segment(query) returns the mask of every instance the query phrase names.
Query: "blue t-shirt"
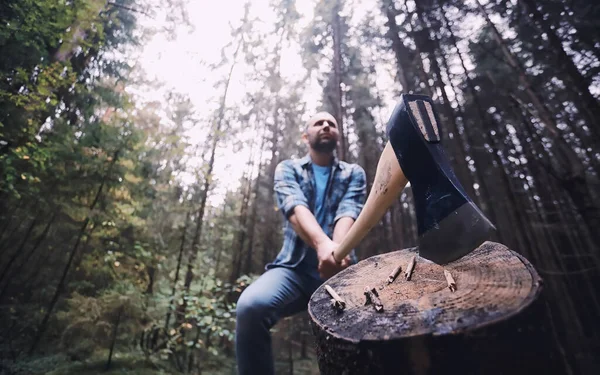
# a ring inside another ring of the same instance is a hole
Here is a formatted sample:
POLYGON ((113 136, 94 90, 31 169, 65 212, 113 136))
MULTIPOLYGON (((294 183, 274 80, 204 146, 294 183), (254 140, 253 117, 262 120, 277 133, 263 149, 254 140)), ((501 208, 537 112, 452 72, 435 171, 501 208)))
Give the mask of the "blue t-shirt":
POLYGON ((324 227, 325 211, 324 203, 325 201, 325 195, 329 177, 331 168, 329 165, 325 167, 314 164, 312 164, 314 177, 315 177, 316 189, 315 196, 316 200, 315 205, 315 210, 314 214, 317 221, 322 228, 324 227))
MULTIPOLYGON (((313 163, 312 168, 315 181, 315 202, 313 214, 319 224, 324 230, 326 214, 325 205, 325 196, 330 173, 331 173, 331 166, 320 166, 313 163)), ((318 279, 320 278, 318 270, 318 259, 315 251, 313 250, 307 252, 306 256, 298 266, 299 270, 308 274, 313 277, 318 279)))

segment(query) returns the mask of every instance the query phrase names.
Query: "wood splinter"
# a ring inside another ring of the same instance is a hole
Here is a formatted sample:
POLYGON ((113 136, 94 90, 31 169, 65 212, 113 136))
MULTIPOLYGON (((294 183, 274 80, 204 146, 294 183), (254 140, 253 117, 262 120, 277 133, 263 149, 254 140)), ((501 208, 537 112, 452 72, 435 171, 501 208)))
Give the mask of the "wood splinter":
POLYGON ((388 277, 387 282, 389 284, 391 284, 396 278, 401 271, 401 267, 399 264, 392 272, 388 277))
POLYGON ((456 283, 453 277, 449 271, 448 270, 444 270, 444 274, 448 284, 448 288, 449 288, 451 292, 453 292, 457 290, 456 285, 456 283))
POLYGON ((332 298, 331 303, 334 308, 340 311, 345 309, 346 305, 345 301, 328 285, 325 285, 325 288, 332 298))
POLYGON ((364 293, 366 297, 366 301, 364 305, 373 304, 376 311, 378 312, 382 312, 383 310, 383 305, 380 299, 377 291, 376 288, 369 288, 368 286, 364 288, 364 293))
POLYGON ((409 281, 411 278, 414 268, 416 260, 416 255, 412 257, 408 265, 404 275, 406 280, 409 281))

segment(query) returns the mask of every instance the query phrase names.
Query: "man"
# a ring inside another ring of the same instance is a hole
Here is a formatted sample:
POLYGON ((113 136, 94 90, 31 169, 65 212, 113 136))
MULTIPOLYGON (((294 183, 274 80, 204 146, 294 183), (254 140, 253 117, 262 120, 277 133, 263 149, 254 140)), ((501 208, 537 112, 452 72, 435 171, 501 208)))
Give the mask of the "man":
POLYGON ((359 215, 366 196, 366 178, 364 170, 360 166, 336 160, 334 154, 339 136, 337 122, 331 114, 320 111, 308 121, 302 140, 308 147, 308 153, 303 159, 282 161, 276 168, 274 183, 279 207, 285 217, 283 246, 275 261, 266 266, 266 272, 243 292, 237 304, 236 345, 238 370, 241 375, 254 374, 274 374, 270 330, 279 319, 305 310, 311 295, 322 282, 348 266, 351 261, 350 256, 341 260, 333 258, 333 252, 359 215))

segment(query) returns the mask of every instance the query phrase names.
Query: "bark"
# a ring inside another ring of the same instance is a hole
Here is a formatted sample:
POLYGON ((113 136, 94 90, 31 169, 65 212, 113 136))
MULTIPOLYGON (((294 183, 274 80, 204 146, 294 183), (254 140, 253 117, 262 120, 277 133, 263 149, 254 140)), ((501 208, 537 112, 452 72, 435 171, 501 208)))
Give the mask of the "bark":
MULTIPOLYGON (((84 221, 80 229, 74 246, 70 253, 68 260, 56 289, 49 306, 38 329, 32 345, 29 351, 29 355, 33 354, 39 342, 47 327, 47 324, 55 306, 63 290, 69 270, 79 247, 80 242, 85 232, 90 220, 89 215, 84 221)), ((112 159, 105 175, 97 191, 93 201, 89 207, 90 211, 94 210, 102 195, 105 184, 107 179, 111 174, 113 168, 119 158, 120 150, 117 150, 113 155, 112 159)))

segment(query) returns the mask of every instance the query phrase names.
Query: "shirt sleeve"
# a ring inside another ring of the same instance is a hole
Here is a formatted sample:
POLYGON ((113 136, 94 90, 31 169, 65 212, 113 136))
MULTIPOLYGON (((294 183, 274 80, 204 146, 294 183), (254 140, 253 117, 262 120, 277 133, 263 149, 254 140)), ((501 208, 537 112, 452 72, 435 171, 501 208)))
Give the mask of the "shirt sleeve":
POLYGON ((363 168, 358 165, 354 165, 353 171, 352 171, 348 187, 338 207, 334 221, 336 222, 343 217, 350 217, 356 220, 363 207, 366 195, 366 175, 363 168))
POLYGON ((307 199, 301 189, 299 184, 296 179, 293 167, 290 165, 289 161, 283 161, 276 167, 274 179, 274 190, 276 195, 278 206, 287 219, 292 214, 294 209, 298 204, 309 208, 307 199))

